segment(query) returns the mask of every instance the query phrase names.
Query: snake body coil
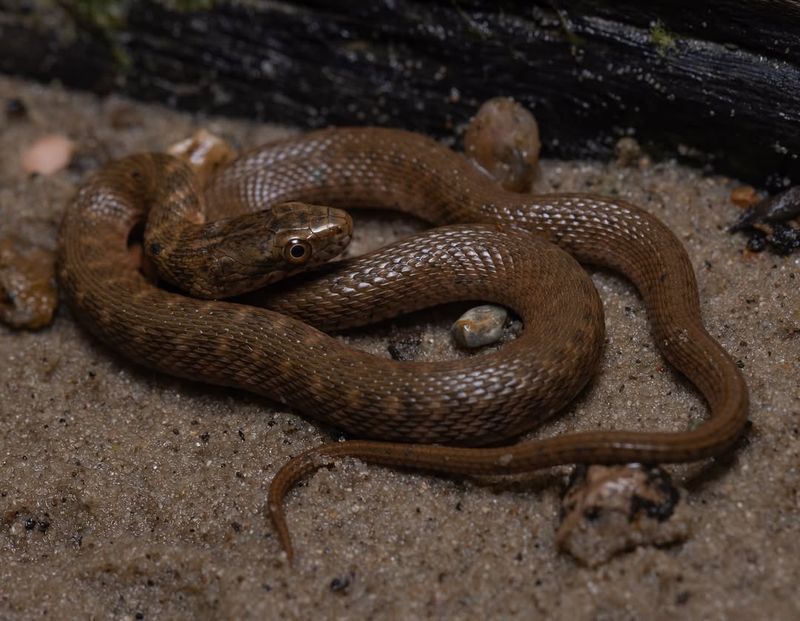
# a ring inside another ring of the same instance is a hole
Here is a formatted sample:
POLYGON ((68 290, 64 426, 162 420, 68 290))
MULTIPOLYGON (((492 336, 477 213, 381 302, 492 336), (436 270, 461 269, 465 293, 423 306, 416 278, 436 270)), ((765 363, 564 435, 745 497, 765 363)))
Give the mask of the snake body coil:
MULTIPOLYGON (((98 336, 137 361, 179 375, 260 392, 362 437, 401 442, 478 444, 512 438, 564 405, 587 381, 599 357, 603 337, 601 308, 587 278, 570 276, 570 260, 543 241, 553 242, 581 262, 612 268, 631 279, 644 298, 656 343, 666 358, 698 387, 709 404, 710 418, 695 429, 677 433, 602 431, 572 434, 500 448, 474 448, 360 441, 333 444, 314 454, 351 455, 379 463, 414 466, 453 472, 512 473, 566 462, 685 462, 715 455, 729 448, 743 430, 748 408, 747 388, 737 366, 702 326, 695 278, 687 255, 676 237, 655 217, 623 201, 586 194, 521 195, 499 189, 459 155, 423 136, 398 130, 371 128, 328 129, 265 146, 241 157, 213 178, 206 192, 211 219, 295 200, 344 208, 375 207, 407 211, 434 224, 484 224, 483 228, 448 227, 396 245, 393 249, 342 264, 319 281, 263 298, 268 310, 222 302, 201 301, 161 291, 145 280, 126 258, 126 240, 152 203, 190 201, 196 190, 186 168, 163 155, 136 156, 108 165, 85 184, 67 211, 61 232, 59 277, 75 313, 98 336), (523 336, 496 353, 471 359, 430 364, 384 361, 353 350, 287 314, 324 328, 341 328, 439 302, 480 298, 511 306, 525 321, 523 336), (550 306, 555 283, 579 294, 580 305, 550 306), (533 294, 546 306, 533 307, 528 287, 542 277, 533 294), (562 329, 548 323, 548 312, 566 323, 562 329), (525 254, 534 246, 541 260, 525 254), (529 231, 510 234, 511 226, 529 231), (559 344, 547 339, 565 337, 559 344)), ((302 456, 276 477, 270 496, 272 509, 293 480, 316 466, 302 456)))

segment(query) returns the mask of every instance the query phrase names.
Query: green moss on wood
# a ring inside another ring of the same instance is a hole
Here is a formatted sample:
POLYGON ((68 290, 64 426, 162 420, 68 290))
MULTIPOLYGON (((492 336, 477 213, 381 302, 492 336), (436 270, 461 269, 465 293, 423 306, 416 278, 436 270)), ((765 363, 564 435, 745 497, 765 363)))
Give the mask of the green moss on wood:
POLYGON ((675 47, 676 43, 676 38, 665 26, 660 20, 652 23, 650 30, 650 37, 651 41, 657 50, 659 54, 664 55, 671 49, 675 47))

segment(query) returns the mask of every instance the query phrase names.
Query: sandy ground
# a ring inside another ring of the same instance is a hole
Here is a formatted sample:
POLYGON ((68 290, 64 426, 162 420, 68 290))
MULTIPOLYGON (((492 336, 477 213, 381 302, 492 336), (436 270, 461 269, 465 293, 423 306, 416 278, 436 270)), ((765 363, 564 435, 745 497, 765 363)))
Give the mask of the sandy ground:
MULTIPOLYGON (((596 569, 586 569, 554 548, 560 501, 570 469, 565 467, 507 480, 476 480, 388 470, 351 461, 319 473, 288 497, 288 513, 298 553, 294 567, 286 564, 263 512, 267 485, 279 466, 299 451, 336 438, 336 434, 252 395, 177 380, 136 366, 94 341, 63 308, 53 327, 33 334, 0 331, 0 618, 197 619, 222 618, 307 618, 800 619, 800 384, 800 257, 743 254, 743 241, 724 232, 738 212, 727 199, 736 182, 668 163, 627 169, 611 163, 547 161, 536 190, 588 190, 620 196, 640 204, 667 222, 687 247, 698 276, 704 315, 710 330, 740 363, 752 391, 751 430, 738 449, 723 460, 668 469, 688 492, 689 540, 667 548, 639 548, 596 569)), ((0 77, 0 102, 18 96, 28 105, 28 120, 0 119, 0 236, 10 230, 51 249, 63 207, 84 174, 109 158, 144 149, 161 149, 203 125, 244 147, 290 133, 288 129, 193 117, 113 98, 106 101, 0 77), (52 130, 66 133, 78 143, 78 153, 70 169, 49 177, 27 178, 19 168, 20 149, 52 130)), ((592 275, 606 306, 608 340, 601 371, 586 393, 560 417, 537 432, 543 435, 592 428, 682 429, 701 421, 706 409, 691 387, 670 371, 654 347, 640 299, 622 278, 598 271, 592 275)), ((450 312, 346 335, 354 343, 386 357, 388 344, 420 339, 423 358, 448 354, 450 312)), ((420 227, 400 217, 367 215, 357 218, 356 254, 420 227)))

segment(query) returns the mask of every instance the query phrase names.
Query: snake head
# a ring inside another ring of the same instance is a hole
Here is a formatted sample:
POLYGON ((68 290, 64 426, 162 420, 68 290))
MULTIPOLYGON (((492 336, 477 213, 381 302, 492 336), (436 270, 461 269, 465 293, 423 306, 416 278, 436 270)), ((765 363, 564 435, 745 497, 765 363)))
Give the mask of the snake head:
POLYGON ((198 268, 186 273, 188 282, 171 282, 198 297, 221 298, 238 295, 259 289, 292 274, 318 266, 341 253, 350 242, 353 227, 351 217, 343 210, 303 203, 281 203, 269 209, 211 223, 202 227, 202 252, 194 256, 202 264, 198 268))

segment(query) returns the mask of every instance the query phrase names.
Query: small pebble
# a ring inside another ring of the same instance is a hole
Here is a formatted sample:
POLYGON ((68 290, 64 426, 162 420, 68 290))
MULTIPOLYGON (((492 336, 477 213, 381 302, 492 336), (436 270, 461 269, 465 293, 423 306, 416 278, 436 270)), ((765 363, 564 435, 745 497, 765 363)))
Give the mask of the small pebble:
POLYGON ((730 233, 745 232, 751 236, 747 244, 748 250, 758 252, 769 246, 775 253, 787 255, 800 248, 800 186, 794 186, 781 193, 758 201, 746 208, 737 220, 729 229, 730 233))
POLYGON ((503 336, 503 332, 508 316, 507 310, 503 307, 495 305, 482 305, 469 310, 460 317, 452 326, 451 330, 453 337, 457 344, 463 347, 472 349, 495 343, 503 336))
POLYGON ((58 295, 55 280, 55 257, 49 252, 11 237, 0 239, 0 322, 15 328, 22 328, 32 330, 43 328, 52 322, 58 302, 58 295))
POLYGON ((617 165, 621 167, 631 167, 636 166, 643 155, 642 149, 637 141, 633 137, 627 136, 618 140, 615 146, 616 160, 617 165))
POLYGON ((21 162, 24 171, 31 174, 51 175, 67 167, 75 151, 75 145, 73 141, 61 134, 50 134, 39 139, 32 144, 23 152, 21 162))
POLYGON ((579 467, 562 502, 563 517, 557 535, 559 549, 568 553, 583 564, 592 567, 600 565, 621 553, 643 545, 667 545, 685 540, 689 535, 689 521, 685 505, 681 501, 681 492, 674 486, 666 472, 657 467, 630 464, 619 466, 601 466, 579 467))
POLYGON ((735 205, 743 209, 747 209, 757 204, 761 199, 754 187, 750 186, 740 186, 731 190, 730 199, 735 205))
POLYGON ((352 571, 343 576, 334 578, 331 581, 329 587, 332 593, 347 594, 355 575, 352 571))
POLYGON ((779 254, 787 255, 799 249, 800 249, 800 228, 796 228, 788 225, 775 224, 773 228, 773 234, 769 239, 775 252, 779 254))
POLYGON ((236 158, 236 153, 230 145, 222 138, 204 129, 200 129, 191 137, 170 146, 167 150, 169 154, 184 160, 195 170, 202 184, 206 183, 214 174, 220 168, 236 158))
POLYGON ((767 245, 767 241, 766 237, 763 233, 759 232, 755 232, 748 240, 746 245, 748 250, 752 252, 761 252, 765 250, 767 245))
POLYGON ((510 98, 498 97, 489 100, 483 104, 467 128, 464 139, 466 155, 475 162, 478 167, 498 182, 506 190, 517 192, 529 192, 538 168, 539 154, 541 146, 537 122, 528 110, 510 98))

